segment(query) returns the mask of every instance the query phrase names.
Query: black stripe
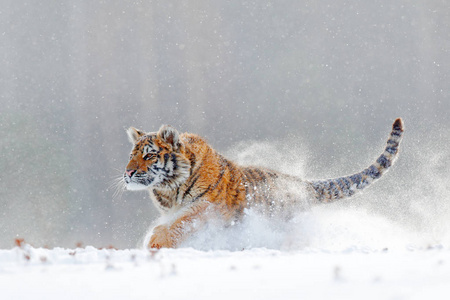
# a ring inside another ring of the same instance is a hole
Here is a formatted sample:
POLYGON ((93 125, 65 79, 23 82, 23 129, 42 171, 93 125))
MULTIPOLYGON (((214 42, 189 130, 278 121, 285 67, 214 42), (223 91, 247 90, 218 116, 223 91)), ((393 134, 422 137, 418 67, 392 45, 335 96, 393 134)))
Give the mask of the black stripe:
POLYGON ((260 174, 259 174, 257 169, 251 169, 249 170, 251 175, 252 175, 252 179, 254 180, 255 184, 255 186, 257 186, 260 180, 260 174))
POLYGON ((217 188, 218 185, 223 178, 224 175, 226 170, 225 165, 222 164, 221 166, 221 170, 219 176, 219 178, 215 184, 212 189, 213 191, 216 187, 217 188))
POLYGON ((395 140, 391 138, 387 141, 387 144, 392 145, 395 147, 398 147, 398 141, 395 140))
POLYGON ((328 181, 323 181, 323 199, 329 199, 331 198, 330 187, 330 182, 328 181))
MULTIPOLYGON (((197 178, 192 178, 194 172, 192 166, 192 162, 191 165, 190 175, 189 179, 194 180, 194 184, 195 182, 198 178, 200 175, 197 176, 197 178)), ((204 160, 202 160, 202 161, 198 167, 196 168, 195 172, 199 171, 203 166, 204 162, 204 160)), ((191 183, 188 189, 192 188, 192 184, 191 183)), ((183 196, 183 199, 186 194, 186 191, 183 196)), ((195 161, 195 157, 194 155, 194 159, 195 161)), ((194 163, 195 165, 195 162, 194 163)))
POLYGON ((323 201, 323 200, 325 197, 324 189, 323 186, 320 186, 316 188, 316 190, 318 197, 317 197, 319 201, 323 201))
POLYGON ((216 198, 218 196, 222 193, 224 189, 224 185, 222 185, 220 189, 220 190, 217 191, 217 193, 216 198))
POLYGON ((332 199, 334 195, 334 198, 337 198, 339 194, 338 191, 338 189, 335 183, 333 182, 335 181, 330 180, 329 183, 329 190, 330 198, 332 199))
POLYGON ((234 177, 235 172, 235 168, 233 164, 229 161, 225 159, 226 166, 227 166, 231 175, 230 177, 230 181, 234 181, 235 177, 234 179, 235 175, 234 177))
MULTIPOLYGON (((239 186, 237 186, 235 192, 235 197, 233 197, 234 200, 238 200, 238 197, 241 191, 239 188, 239 186)), ((233 201, 233 205, 234 204, 237 202, 233 201)))
POLYGON ((346 189, 347 189, 343 180, 343 178, 339 178, 335 180, 337 184, 342 192, 346 191, 346 189))
POLYGON ((353 181, 352 182, 356 184, 357 186, 358 187, 362 180, 362 177, 360 173, 356 174, 349 176, 349 179, 353 181))
POLYGON ((394 130, 391 132, 391 136, 401 136, 402 132, 403 131, 398 130, 394 130))
POLYGON ((260 178, 263 183, 267 182, 267 178, 266 174, 263 171, 259 169, 255 169, 255 170, 258 174, 260 177, 260 178))
POLYGON ((192 181, 189 186, 185 191, 182 198, 184 199, 186 195, 188 195, 198 179, 199 179, 200 175, 199 173, 192 181))
POLYGON ((208 186, 208 188, 193 199, 192 202, 195 202, 196 201, 209 191, 209 190, 211 186, 208 186))
POLYGON ((191 152, 191 154, 189 158, 190 160, 190 174, 191 176, 196 163, 196 158, 195 154, 191 152))
POLYGON ((376 162, 379 164, 380 164, 381 167, 386 168, 390 167, 391 166, 391 162, 383 153, 377 160, 376 162))
POLYGON ((380 177, 381 175, 380 171, 373 165, 372 164, 369 168, 365 169, 362 173, 364 175, 366 175, 373 179, 376 179, 380 177))
POLYGON ((163 202, 161 195, 160 195, 155 191, 157 190, 153 190, 153 194, 154 194, 157 200, 160 204, 162 204, 162 200, 163 202))
POLYGON ((221 181, 225 172, 224 166, 222 164, 222 168, 219 175, 219 178, 212 188, 211 189, 211 185, 210 185, 201 193, 195 197, 192 201, 193 202, 194 202, 200 198, 208 192, 208 191, 213 190, 216 188, 221 181))
POLYGON ((267 172, 268 176, 272 178, 273 179, 277 179, 278 178, 278 174, 277 174, 274 172, 267 172))
POLYGON ((248 174, 248 177, 252 179, 253 180, 254 180, 254 176, 253 171, 249 168, 246 169, 246 170, 248 174))
POLYGON ((250 168, 248 168, 247 170, 246 168, 247 174, 247 176, 246 174, 248 180, 252 183, 253 187, 257 186, 256 185, 256 183, 255 176, 250 168))
POLYGON ((179 192, 180 188, 178 187, 176 191, 176 195, 175 200, 177 200, 179 195, 179 192))
POLYGON ((385 151, 387 151, 389 153, 394 155, 395 154, 399 151, 398 150, 397 146, 393 147, 387 146, 389 147, 386 147, 385 151))
POLYGON ((327 182, 325 181, 319 181, 314 183, 314 188, 316 191, 318 195, 318 199, 319 201, 323 201, 326 197, 326 193, 325 193, 327 186, 327 182))
POLYGON ((171 157, 173 164, 173 171, 177 170, 178 166, 177 159, 176 161, 176 156, 173 152, 171 155, 171 157))
POLYGON ((192 171, 192 173, 196 172, 200 170, 201 170, 201 169, 203 166, 205 161, 203 159, 200 164, 196 169, 197 170, 192 171))
MULTIPOLYGON (((221 169, 218 180, 212 189, 213 192, 217 187, 222 179, 227 169, 230 173, 230 162, 224 158, 225 157, 220 156, 221 169)), ((224 186, 222 185, 221 189, 217 192, 217 196, 218 195, 223 191, 224 186)))
POLYGON ((169 155, 170 154, 166 153, 164 155, 164 164, 163 169, 166 169, 166 166, 169 159, 169 155))
POLYGON ((341 178, 341 179, 345 184, 346 189, 350 189, 351 188, 351 184, 348 179, 344 177, 345 178, 341 178))
POLYGON ((349 196, 351 196, 356 192, 352 189, 351 188, 352 184, 351 183, 347 178, 341 178, 343 182, 344 182, 346 187, 344 193, 348 195, 349 196))

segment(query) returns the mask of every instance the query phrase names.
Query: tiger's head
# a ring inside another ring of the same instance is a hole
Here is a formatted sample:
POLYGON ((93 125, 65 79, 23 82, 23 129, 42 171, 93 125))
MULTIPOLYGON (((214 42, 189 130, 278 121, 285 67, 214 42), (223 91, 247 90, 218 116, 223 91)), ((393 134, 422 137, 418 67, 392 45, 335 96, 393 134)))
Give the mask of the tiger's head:
POLYGON ((141 190, 149 188, 163 188, 174 189, 181 185, 189 176, 190 162, 185 156, 185 149, 183 144, 180 140, 180 136, 177 130, 168 125, 163 125, 158 132, 146 133, 131 126, 127 131, 128 137, 133 146, 128 165, 124 174, 124 179, 127 190, 141 190))

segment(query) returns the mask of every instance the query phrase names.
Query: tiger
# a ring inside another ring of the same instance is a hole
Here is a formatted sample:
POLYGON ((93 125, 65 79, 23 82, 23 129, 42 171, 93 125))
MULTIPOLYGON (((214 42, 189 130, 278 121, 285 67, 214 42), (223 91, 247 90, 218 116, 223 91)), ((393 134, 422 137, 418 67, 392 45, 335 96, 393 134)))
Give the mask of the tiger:
POLYGON ((208 144, 204 138, 192 133, 180 133, 171 125, 164 125, 156 132, 147 132, 131 127, 127 130, 128 137, 133 146, 123 177, 125 188, 132 191, 147 190, 153 203, 161 215, 161 223, 153 228, 145 246, 149 248, 176 248, 199 230, 213 218, 219 218, 224 221, 225 226, 241 221, 250 208, 264 216, 289 219, 295 212, 304 210, 320 203, 328 203, 340 199, 347 198, 362 190, 381 177, 396 161, 404 130, 402 118, 397 118, 394 122, 384 152, 369 167, 358 173, 337 178, 322 180, 306 180, 270 169, 253 166, 241 166, 221 155, 208 144))

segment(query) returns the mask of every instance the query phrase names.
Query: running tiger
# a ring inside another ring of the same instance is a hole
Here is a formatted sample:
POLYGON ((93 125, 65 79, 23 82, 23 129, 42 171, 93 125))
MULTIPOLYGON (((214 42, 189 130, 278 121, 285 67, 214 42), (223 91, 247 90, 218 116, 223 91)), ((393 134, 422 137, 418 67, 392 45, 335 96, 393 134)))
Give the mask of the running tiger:
POLYGON ((399 117, 394 123, 385 150, 371 166, 356 174, 333 179, 309 181, 260 167, 239 166, 219 154, 202 138, 194 134, 187 133, 179 134, 177 130, 167 125, 162 126, 158 132, 145 133, 132 127, 127 130, 129 139, 133 146, 129 162, 124 175, 124 182, 127 190, 148 190, 152 201, 164 217, 164 224, 154 227, 148 243, 149 248, 175 248, 205 224, 210 217, 220 217, 228 224, 238 221, 244 216, 244 209, 248 208, 255 209, 265 216, 288 218, 294 213, 317 203, 329 202, 351 196, 382 176, 394 162, 397 156, 403 133, 403 122, 399 117))

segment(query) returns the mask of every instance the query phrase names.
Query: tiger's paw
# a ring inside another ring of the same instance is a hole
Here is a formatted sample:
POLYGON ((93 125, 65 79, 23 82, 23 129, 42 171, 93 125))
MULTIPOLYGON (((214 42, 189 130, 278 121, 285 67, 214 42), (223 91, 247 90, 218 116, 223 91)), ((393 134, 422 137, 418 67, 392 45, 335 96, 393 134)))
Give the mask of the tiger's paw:
POLYGON ((174 243, 170 236, 170 232, 168 228, 167 227, 163 225, 159 225, 153 229, 153 234, 150 239, 148 246, 150 248, 154 248, 158 249, 163 248, 174 248, 174 243))

